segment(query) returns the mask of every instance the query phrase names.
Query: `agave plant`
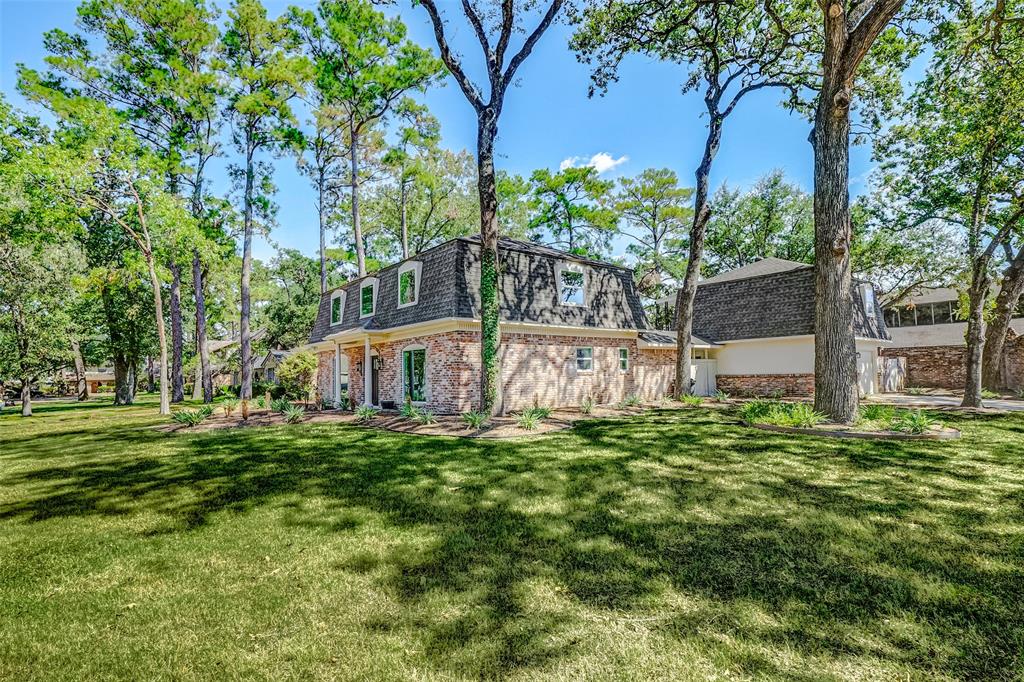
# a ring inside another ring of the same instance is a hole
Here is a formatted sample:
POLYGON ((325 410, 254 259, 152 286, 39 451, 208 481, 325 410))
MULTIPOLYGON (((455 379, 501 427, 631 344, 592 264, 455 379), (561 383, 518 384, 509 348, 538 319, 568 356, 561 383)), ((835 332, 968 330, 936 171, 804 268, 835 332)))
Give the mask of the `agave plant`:
POLYGON ((542 418, 536 413, 531 410, 527 410, 516 417, 517 426, 525 430, 536 430, 542 418))
POLYGON ((282 413, 284 418, 287 423, 292 424, 300 422, 304 417, 305 413, 305 409, 300 406, 289 404, 282 413))
POLYGON ((587 396, 581 403, 580 408, 581 413, 587 415, 591 414, 595 405, 595 401, 591 396, 587 396))
POLYGON ((368 405, 360 405, 355 411, 356 420, 361 423, 367 423, 373 420, 379 412, 378 408, 368 405))
POLYGON ((206 405, 196 409, 185 409, 176 411, 172 415, 172 420, 177 423, 190 427, 196 426, 203 422, 212 414, 213 410, 212 406, 206 405))
POLYGON ((221 402, 221 406, 224 413, 225 417, 231 417, 234 411, 237 407, 239 403, 238 399, 232 398, 227 398, 221 402))
POLYGON ((893 430, 914 434, 921 434, 927 431, 933 427, 939 425, 937 421, 924 413, 920 410, 913 410, 904 412, 898 415, 892 425, 893 430))
POLYGON ((422 425, 427 425, 436 424, 437 420, 433 412, 426 410, 418 410, 416 414, 413 418, 416 422, 422 425))
POLYGON ((487 423, 488 419, 487 415, 483 412, 471 411, 461 413, 461 419, 466 425, 468 429, 479 430, 487 423))

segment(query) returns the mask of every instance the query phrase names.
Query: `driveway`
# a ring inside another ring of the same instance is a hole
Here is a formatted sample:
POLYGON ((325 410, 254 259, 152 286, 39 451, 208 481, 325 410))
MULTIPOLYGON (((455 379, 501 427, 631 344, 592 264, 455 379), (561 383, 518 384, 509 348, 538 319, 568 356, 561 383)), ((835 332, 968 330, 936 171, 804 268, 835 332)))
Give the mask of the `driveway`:
MULTIPOLYGON (((892 404, 901 406, 931 408, 942 408, 959 407, 961 402, 962 398, 955 395, 916 395, 890 393, 877 395, 870 398, 874 402, 892 404)), ((1019 412, 1024 412, 1024 400, 996 399, 984 399, 983 406, 988 409, 1019 412)))

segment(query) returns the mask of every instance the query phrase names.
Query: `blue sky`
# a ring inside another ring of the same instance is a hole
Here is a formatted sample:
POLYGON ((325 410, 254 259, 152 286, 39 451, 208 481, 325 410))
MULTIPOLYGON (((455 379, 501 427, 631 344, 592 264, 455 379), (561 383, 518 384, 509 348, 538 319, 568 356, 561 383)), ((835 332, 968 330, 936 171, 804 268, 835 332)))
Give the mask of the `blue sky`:
MULTIPOLYGON (((684 68, 640 57, 630 58, 622 69, 620 81, 603 97, 587 98, 589 74, 567 47, 569 28, 557 25, 545 35, 520 71, 519 85, 509 90, 501 120, 497 165, 514 173, 526 174, 539 167, 557 168, 565 159, 576 157, 586 160, 600 153, 622 162, 604 173, 607 178, 635 174, 648 167, 667 167, 675 170, 684 184, 693 185, 693 173, 702 152, 705 129, 702 99, 698 93, 679 94, 684 68)), ((779 107, 779 92, 761 92, 745 99, 726 123, 724 139, 712 173, 712 188, 724 182, 745 187, 775 167, 808 191, 812 188, 813 162, 806 120, 779 107)), ((61 0, 0 0, 0 90, 17 106, 25 106, 16 89, 16 64, 43 67, 42 32, 57 27, 73 31, 77 2, 61 0)), ((314 195, 289 158, 274 161, 279 204, 278 223, 270 238, 282 246, 297 248, 311 256, 316 253, 318 239, 314 195)), ((475 114, 451 79, 445 86, 428 92, 425 101, 442 125, 443 143, 450 148, 475 150, 475 114)), ((480 51, 469 26, 459 22, 459 2, 441 0, 441 8, 452 20, 453 44, 469 65, 481 66, 480 51)), ((400 0, 396 8, 409 27, 411 38, 434 49, 433 34, 423 8, 411 8, 408 0, 400 0)), ((862 146, 851 149, 851 193, 862 192, 870 167, 870 148, 862 146)), ((312 5, 311 1, 291 3, 265 0, 272 16, 280 13, 289 4, 312 5)), ((255 257, 268 259, 273 248, 262 238, 254 248, 255 257)), ((219 161, 222 188, 227 188, 222 174, 228 159, 219 161)), ((620 254, 626 242, 619 239, 615 248, 620 254)))

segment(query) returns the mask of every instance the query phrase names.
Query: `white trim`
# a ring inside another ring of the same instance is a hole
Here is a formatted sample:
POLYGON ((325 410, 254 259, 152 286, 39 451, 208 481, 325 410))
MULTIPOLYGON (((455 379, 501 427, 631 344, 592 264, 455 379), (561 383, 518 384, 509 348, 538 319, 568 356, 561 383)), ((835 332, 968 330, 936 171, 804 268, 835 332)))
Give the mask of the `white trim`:
POLYGON ((586 307, 588 299, 587 294, 587 272, 585 266, 580 262, 559 261, 556 267, 556 288, 559 305, 575 307, 586 307), (577 303, 565 301, 563 297, 563 284, 562 275, 566 272, 580 273, 582 281, 581 285, 582 303, 577 303))
MULTIPOLYGON (((800 335, 792 335, 769 337, 759 337, 747 339, 726 340, 718 342, 717 345, 720 346, 728 344, 747 343, 793 339, 815 339, 815 334, 804 334, 800 335)), ((855 341, 866 341, 881 344, 892 344, 891 340, 880 339, 872 337, 855 336, 855 341)))
POLYGON ((427 346, 421 343, 414 343, 403 347, 399 352, 399 361, 401 365, 400 378, 401 401, 404 405, 405 397, 406 371, 404 359, 404 355, 406 351, 424 350, 424 385, 423 389, 424 399, 421 401, 410 401, 415 405, 423 405, 429 402, 430 398, 430 388, 429 375, 427 371, 427 364, 429 363, 427 346))
POLYGON ((422 261, 408 261, 400 265, 398 269, 396 293, 397 308, 401 309, 415 306, 419 300, 419 294, 421 279, 422 265, 422 261), (403 274, 411 271, 414 273, 414 299, 410 302, 402 303, 401 298, 401 279, 403 274))
POLYGON ((372 405, 372 381, 371 377, 372 369, 372 352, 369 334, 364 338, 363 382, 364 384, 364 394, 363 405, 372 405))
POLYGON ((575 368, 577 373, 590 373, 594 371, 596 359, 594 353, 594 346, 574 346, 574 356, 575 368), (590 368, 580 368, 579 364, 580 360, 579 353, 580 350, 590 350, 590 368))
POLYGON ((329 313, 329 318, 330 326, 336 326, 340 324, 344 321, 344 312, 346 300, 346 293, 344 289, 340 289, 331 293, 329 313), (333 318, 333 307, 334 301, 340 299, 339 316, 337 322, 333 318))
POLYGON ((359 296, 358 307, 360 319, 371 317, 375 314, 379 280, 373 276, 363 279, 359 286, 359 296), (372 310, 368 313, 363 313, 363 297, 362 292, 367 286, 372 287, 372 310))

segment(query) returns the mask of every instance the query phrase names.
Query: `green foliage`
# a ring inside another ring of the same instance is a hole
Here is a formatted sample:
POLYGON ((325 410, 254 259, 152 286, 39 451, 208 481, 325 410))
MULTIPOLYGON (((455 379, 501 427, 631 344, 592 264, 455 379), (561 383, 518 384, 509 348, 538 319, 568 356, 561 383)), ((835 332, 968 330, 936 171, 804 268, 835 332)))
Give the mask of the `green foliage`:
POLYGON ((360 405, 355 411, 356 421, 360 423, 366 423, 370 422, 376 418, 380 411, 375 407, 368 405, 360 405))
POLYGON ((689 407, 698 407, 703 404, 704 398, 701 396, 690 394, 684 394, 680 396, 680 401, 685 405, 689 407))
POLYGON ((466 425, 467 429, 478 430, 482 428, 489 420, 489 416, 483 413, 475 411, 467 411, 460 415, 462 420, 466 425))
POLYGON ((788 404, 789 408, 787 414, 787 419, 790 426, 805 428, 811 428, 827 420, 827 416, 821 413, 816 411, 810 403, 799 402, 788 404))
POLYGON ((277 368, 277 376, 281 384, 285 388, 286 394, 298 399, 308 399, 315 389, 315 382, 318 363, 316 355, 309 351, 299 351, 286 356, 277 368))
POLYGON ((716 391, 715 400, 720 403, 724 403, 730 401, 730 394, 720 389, 716 391))
POLYGON ((572 253, 599 258, 609 252, 611 239, 617 233, 618 215, 613 206, 612 195, 613 182, 599 179, 596 169, 590 166, 573 166, 552 174, 548 169, 535 170, 531 177, 531 188, 533 216, 529 224, 534 240, 552 243, 572 253))
POLYGON ((227 398, 221 402, 221 406, 223 410, 225 417, 231 417, 234 411, 239 405, 239 401, 234 398, 227 398))
POLYGON ((752 400, 742 406, 740 412, 742 419, 746 422, 752 424, 769 424, 779 426, 802 428, 811 428, 827 420, 827 416, 814 410, 813 405, 806 403, 785 403, 772 400, 752 400))
POLYGON ((896 409, 890 405, 874 404, 869 404, 861 407, 859 411, 859 416, 861 420, 868 422, 873 422, 879 424, 889 425, 896 416, 896 409))
POLYGON ((190 427, 197 426, 213 414, 213 407, 210 405, 206 405, 195 409, 183 409, 172 412, 171 418, 175 422, 190 427))
POLYGON ((906 393, 913 396, 920 396, 926 394, 926 389, 919 387, 906 387, 906 393))
POLYGON ((1024 400, 1024 387, 1021 388, 1016 391, 1016 398, 1024 400))
POLYGON ((538 414, 530 410, 527 410, 516 416, 516 422, 519 428, 530 431, 537 429, 543 418, 538 414))
MULTIPOLYGON (((279 248, 266 268, 254 267, 254 279, 257 287, 256 296, 266 302, 260 307, 259 324, 267 331, 261 342, 269 348, 292 348, 306 343, 315 320, 320 301, 319 265, 316 259, 309 258, 296 249, 279 248)), ((253 393, 257 395, 261 391, 254 385, 253 393)))
POLYGON ((419 409, 407 400, 399 409, 399 412, 402 417, 409 419, 415 419, 420 414, 419 409))
POLYGON ((595 404, 595 402, 592 396, 588 396, 581 402, 580 409, 581 413, 587 415, 592 414, 595 404))
POLYGON ((426 410, 419 410, 413 417, 414 421, 421 425, 427 425, 436 424, 437 420, 433 412, 426 410))
POLYGON ((305 409, 301 406, 289 404, 282 412, 285 421, 290 424, 294 424, 302 421, 305 415, 305 409))
POLYGON ((541 420, 548 419, 550 416, 552 411, 550 407, 542 407, 536 405, 524 411, 536 416, 541 420))
POLYGON ((1001 394, 984 388, 981 392, 981 397, 985 399, 997 399, 1001 398, 1001 394))
POLYGON ((932 428, 941 426, 941 424, 920 410, 900 412, 892 423, 892 430, 915 434, 920 434, 932 429, 932 428))
POLYGON ((283 398, 272 400, 271 407, 274 412, 283 413, 292 405, 291 401, 283 398))
POLYGON ((805 263, 814 263, 814 237, 813 198, 796 185, 786 181, 781 170, 775 170, 759 179, 752 188, 745 192, 722 185, 713 197, 706 241, 707 272, 712 275, 746 265, 767 257, 775 257, 805 263))
POLYGON ((743 403, 740 409, 740 415, 743 421, 751 424, 760 423, 770 414, 778 403, 774 401, 759 399, 755 399, 743 403))

